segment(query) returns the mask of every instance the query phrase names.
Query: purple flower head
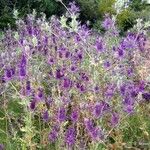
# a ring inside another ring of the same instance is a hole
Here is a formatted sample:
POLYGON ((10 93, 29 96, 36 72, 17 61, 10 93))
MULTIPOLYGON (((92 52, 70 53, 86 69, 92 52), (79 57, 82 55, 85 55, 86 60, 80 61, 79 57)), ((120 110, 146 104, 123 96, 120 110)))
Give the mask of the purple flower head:
POLYGON ((76 71, 77 67, 75 66, 71 66, 70 70, 73 72, 76 71))
POLYGON ((48 107, 52 106, 52 104, 54 100, 50 97, 48 97, 45 102, 47 107, 50 108, 48 107))
POLYGON ((123 102, 124 105, 133 105, 134 101, 132 97, 128 94, 124 99, 123 102))
POLYGON ((10 68, 12 76, 15 75, 15 68, 11 68, 11 70, 10 68))
POLYGON ((106 68, 110 67, 110 62, 109 61, 105 61, 104 64, 105 69, 106 68))
POLYGON ((137 41, 137 42, 139 49, 139 50, 143 52, 145 48, 146 42, 146 36, 142 33, 138 36, 137 41))
POLYGON ((137 48, 136 39, 136 35, 133 33, 128 33, 127 37, 123 39, 121 43, 123 45, 121 46, 125 48, 123 49, 132 49, 137 48))
POLYGON ((36 105, 36 100, 35 99, 31 101, 30 104, 30 109, 33 110, 35 109, 36 105))
POLYGON ((64 75, 64 73, 59 69, 57 69, 56 72, 56 77, 57 79, 61 79, 64 75))
POLYGON ((121 85, 120 89, 120 93, 123 97, 125 95, 126 89, 126 85, 124 83, 123 85, 121 85))
POLYGON ((44 37, 43 43, 45 44, 43 45, 47 45, 48 43, 48 37, 44 37))
POLYGON ((107 111, 110 110, 110 105, 106 102, 102 101, 103 109, 103 111, 107 111))
POLYGON ((144 81, 140 81, 139 85, 138 86, 139 92, 140 92, 144 91, 145 87, 146 86, 144 81))
POLYGON ((83 25, 81 26, 80 27, 80 28, 78 32, 80 36, 82 39, 82 40, 86 40, 86 38, 90 35, 91 31, 89 29, 87 25, 83 25))
POLYGON ((129 77, 133 75, 133 68, 128 68, 127 70, 127 74, 129 77))
POLYGON ((51 131, 50 132, 48 136, 48 138, 51 142, 55 142, 57 139, 59 134, 60 128, 58 125, 54 125, 56 126, 53 126, 51 131))
POLYGON ((19 72, 20 78, 24 78, 26 75, 26 68, 25 67, 21 67, 20 69, 19 67, 19 72))
POLYGON ((5 72, 5 79, 7 80, 11 79, 12 75, 12 73, 10 69, 6 69, 5 72))
POLYGON ((99 127, 95 127, 93 131, 90 132, 90 134, 93 140, 96 141, 100 140, 102 137, 102 132, 100 128, 99 127))
POLYGON ((62 108, 59 108, 58 112, 58 116, 56 117, 58 117, 58 121, 61 122, 65 121, 66 119, 66 109, 64 107, 60 107, 62 108))
POLYGON ((122 48, 118 48, 118 55, 119 57, 123 57, 124 55, 124 50, 122 48))
POLYGON ((66 88, 70 88, 72 84, 71 80, 68 78, 64 78, 63 81, 63 87, 66 88))
POLYGON ((100 90, 99 86, 96 85, 94 88, 94 91, 97 95, 100 91, 100 90))
POLYGON ((94 108, 94 112, 93 113, 96 118, 98 118, 102 116, 103 112, 103 105, 101 103, 97 103, 94 108))
POLYGON ((48 111, 46 111, 43 113, 43 117, 42 117, 45 122, 48 122, 49 120, 49 115, 48 111))
POLYGON ((112 28, 113 26, 114 28, 114 24, 115 22, 107 15, 105 19, 102 24, 102 27, 106 30, 108 30, 112 28))
POLYGON ((57 132, 54 130, 53 130, 49 133, 48 137, 49 141, 54 142, 57 140, 58 136, 58 132, 57 132))
POLYGON ((133 114, 134 110, 134 106, 132 105, 126 105, 125 107, 124 105, 124 110, 126 113, 133 114))
POLYGON ((37 97, 38 99, 42 99, 44 95, 43 90, 42 88, 38 88, 37 97))
POLYGON ((82 40, 81 39, 79 35, 76 35, 74 41, 76 42, 74 43, 78 43, 82 40))
POLYGON ((65 56, 67 58, 69 58, 71 54, 69 51, 66 51, 65 56))
POLYGON ((70 2, 69 5, 71 7, 68 8, 69 10, 72 14, 78 14, 80 10, 78 6, 77 6, 75 2, 70 2))
POLYGON ((48 63, 51 65, 53 65, 55 62, 53 57, 51 57, 48 59, 48 63))
POLYGON ((65 45, 61 45, 58 49, 59 52, 66 52, 66 48, 63 46, 65 45))
POLYGON ((26 67, 27 61, 26 56, 24 54, 21 56, 20 67, 26 67))
POLYGON ((87 131, 92 132, 94 130, 95 126, 93 121, 89 119, 85 118, 84 123, 87 130, 87 131))
POLYGON ((64 94, 63 98, 62 96, 62 101, 64 105, 66 105, 70 103, 71 101, 71 100, 68 96, 64 94))
POLYGON ((30 26, 28 26, 27 29, 29 35, 32 35, 33 34, 32 27, 30 26))
POLYGON ((130 93, 131 97, 134 98, 138 95, 138 93, 137 89, 133 89, 130 93))
POLYGON ((118 124, 119 120, 119 114, 115 112, 113 114, 112 112, 111 120, 111 124, 112 126, 116 126, 118 124))
POLYGON ((56 124, 56 125, 53 126, 52 130, 58 132, 60 131, 60 126, 56 124))
POLYGON ((79 89, 81 93, 85 92, 85 90, 86 90, 84 85, 82 85, 84 84, 80 85, 79 89))
POLYGON ((107 90, 106 88, 105 96, 110 99, 111 98, 112 98, 115 93, 115 85, 111 84, 113 85, 109 84, 111 85, 108 85, 107 90))
POLYGON ((59 58, 63 58, 63 52, 60 51, 58 52, 59 58))
POLYGON ((4 74, 0 79, 0 80, 2 83, 6 83, 6 80, 4 74))
POLYGON ((145 101, 149 102, 150 100, 150 93, 143 93, 142 96, 145 101))
POLYGON ((26 84, 26 90, 29 91, 31 90, 31 85, 30 81, 27 81, 26 84))
POLYGON ((72 121, 75 123, 75 121, 76 123, 79 117, 78 111, 76 110, 75 110, 71 113, 71 117, 70 115, 72 121))
POLYGON ((89 77, 85 74, 87 73, 81 73, 81 80, 84 81, 89 81, 89 77))
POLYGON ((75 140, 76 134, 75 129, 71 127, 69 127, 66 132, 65 135, 65 142, 69 147, 74 145, 75 144, 75 140))
POLYGON ((78 53, 78 58, 80 61, 83 57, 82 53, 78 53))
POLYGON ((102 40, 103 39, 98 38, 96 41, 95 46, 94 46, 98 52, 103 52, 104 50, 104 44, 102 40))

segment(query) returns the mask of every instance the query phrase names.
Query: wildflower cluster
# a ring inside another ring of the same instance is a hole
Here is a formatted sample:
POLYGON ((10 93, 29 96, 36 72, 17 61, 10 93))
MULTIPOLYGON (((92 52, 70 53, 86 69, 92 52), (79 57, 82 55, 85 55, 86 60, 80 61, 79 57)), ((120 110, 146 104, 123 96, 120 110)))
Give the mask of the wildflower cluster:
POLYGON ((136 107, 141 99, 138 98, 139 93, 144 92, 148 83, 140 80, 136 68, 136 64, 133 56, 136 54, 143 55, 146 41, 146 34, 137 32, 128 33, 126 37, 120 39, 119 32, 115 24, 115 19, 107 15, 102 25, 106 31, 104 35, 97 34, 85 25, 83 25, 78 21, 79 9, 74 3, 70 3, 67 13, 59 19, 55 16, 51 17, 50 21, 47 21, 45 15, 41 13, 41 18, 37 18, 35 12, 27 16, 25 20, 21 19, 17 20, 17 31, 7 30, 1 44, 0 66, 2 70, 0 74, 1 80, 1 85, 4 87, 2 93, 4 92, 10 99, 15 95, 20 98, 20 101, 25 101, 29 98, 28 109, 32 114, 32 120, 38 114, 43 122, 48 125, 49 132, 47 136, 49 143, 55 143, 59 141, 60 147, 73 148, 87 148, 91 142, 106 142, 110 129, 120 124, 122 119, 127 115, 132 114, 136 111, 136 107))

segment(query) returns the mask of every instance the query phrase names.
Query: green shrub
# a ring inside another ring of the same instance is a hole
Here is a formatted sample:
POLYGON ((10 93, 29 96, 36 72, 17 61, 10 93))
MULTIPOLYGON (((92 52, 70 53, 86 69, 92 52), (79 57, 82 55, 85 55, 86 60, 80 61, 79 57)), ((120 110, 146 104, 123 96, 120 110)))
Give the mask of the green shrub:
POLYGON ((76 0, 77 4, 79 5, 81 10, 81 14, 80 16, 82 20, 83 21, 88 20, 93 21, 95 19, 99 18, 100 14, 99 16, 98 7, 98 5, 100 0, 76 0))
POLYGON ((118 26, 121 31, 126 31, 130 28, 132 28, 135 22, 136 17, 133 11, 129 9, 127 9, 123 10, 120 14, 118 14, 117 18, 117 22, 118 26))
MULTIPOLYGON (((64 12, 65 8, 58 2, 57 2, 54 0, 0 0, 0 29, 3 29, 7 27, 8 25, 9 24, 14 27, 15 25, 15 19, 13 17, 13 10, 16 9, 19 11, 20 17, 24 17, 28 14, 32 12, 34 8, 38 13, 44 12, 48 18, 49 17, 52 15, 57 14, 55 15, 60 15, 64 12)), ((70 1, 68 0, 64 0, 62 1, 66 4, 70 1)))
POLYGON ((102 16, 108 13, 109 14, 115 14, 116 12, 115 8, 112 6, 114 5, 116 0, 100 0, 99 5, 99 12, 102 16))

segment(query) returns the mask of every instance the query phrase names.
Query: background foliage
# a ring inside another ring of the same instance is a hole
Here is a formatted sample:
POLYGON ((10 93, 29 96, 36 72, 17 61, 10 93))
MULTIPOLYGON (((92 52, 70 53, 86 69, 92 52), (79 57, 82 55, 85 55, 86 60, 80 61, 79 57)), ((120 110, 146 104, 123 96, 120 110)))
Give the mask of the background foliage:
MULTIPOLYGON (((52 15, 61 15, 65 10, 65 9, 60 3, 55 1, 56 0, 0 0, 0 29, 2 29, 6 28, 9 23, 13 28, 15 25, 15 21, 13 17, 13 11, 14 9, 18 9, 20 14, 20 16, 24 16, 29 13, 31 13, 34 8, 38 13, 42 12, 46 13, 46 16, 49 17, 52 15)), ((102 30, 100 24, 103 18, 104 14, 108 13, 112 14, 116 13, 114 8, 113 6, 116 0, 75 0, 81 8, 81 12, 80 19, 82 22, 86 22, 88 19, 91 23, 90 25, 98 30, 102 30)), ((117 20, 118 26, 120 30, 124 32, 131 28, 134 24, 136 19, 138 18, 142 18, 148 20, 150 17, 150 6, 146 4, 147 3, 141 0, 132 0, 130 5, 128 9, 124 10, 118 15, 117 20)), ((63 2, 67 5, 69 1, 70 0, 63 0, 63 2)))

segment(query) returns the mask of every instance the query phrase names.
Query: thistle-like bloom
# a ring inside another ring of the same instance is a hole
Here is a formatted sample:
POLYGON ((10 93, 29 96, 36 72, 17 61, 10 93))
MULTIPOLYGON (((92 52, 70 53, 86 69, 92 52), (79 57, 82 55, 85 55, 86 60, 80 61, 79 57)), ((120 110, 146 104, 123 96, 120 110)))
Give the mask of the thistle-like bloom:
POLYGON ((103 52, 104 50, 104 44, 102 40, 103 39, 98 38, 96 41, 95 46, 94 46, 98 52, 103 52))
POLYGON ((126 91, 126 85, 124 84, 120 86, 120 93, 123 97, 125 95, 126 91))
POLYGON ((119 120, 119 114, 115 112, 113 114, 112 112, 111 120, 111 124, 112 126, 116 126, 118 124, 119 120))
POLYGON ((66 132, 65 135, 65 144, 66 142, 67 146, 69 146, 69 147, 74 145, 75 143, 75 138, 76 136, 75 129, 71 127, 69 127, 66 132))
POLYGON ((101 117, 103 113, 103 105, 101 103, 97 103, 94 108, 93 115, 97 118, 101 117))
POLYGON ((105 69, 106 68, 110 67, 110 62, 109 61, 105 61, 104 64, 105 69))
POLYGON ((114 28, 114 21, 112 20, 113 19, 108 16, 106 16, 104 22, 103 20, 102 27, 106 30, 110 30, 113 26, 114 28))
POLYGON ((123 57, 125 52, 124 51, 122 48, 118 48, 118 57, 123 57))
POLYGON ((148 102, 150 101, 150 93, 143 93, 142 96, 144 99, 145 100, 148 102))
POLYGON ((68 51, 65 52, 65 57, 68 58, 70 57, 71 53, 68 51))
POLYGON ((66 109, 64 107, 60 107, 62 108, 59 108, 58 112, 58 116, 56 117, 58 117, 58 121, 61 122, 65 121, 67 117, 66 116, 66 109))
POLYGON ((95 86, 93 91, 97 94, 100 92, 100 89, 98 85, 95 86))
POLYGON ((136 35, 132 33, 128 33, 127 37, 123 39, 122 43, 121 41, 122 48, 123 46, 125 50, 128 49, 136 49, 137 47, 136 39, 136 35))
POLYGON ((79 117, 78 111, 76 110, 74 110, 71 114, 70 116, 73 123, 74 122, 75 124, 75 121, 76 123, 79 117))
POLYGON ((26 75, 26 68, 25 67, 21 67, 19 70, 19 74, 21 78, 25 77, 26 75))
POLYGON ((48 63, 51 65, 53 65, 55 62, 53 57, 51 57, 48 59, 48 63))
POLYGON ((142 34, 138 35, 137 42, 137 44, 139 48, 139 50, 143 52, 145 48, 146 43, 146 39, 147 40, 145 35, 143 34, 145 33, 140 33, 142 34))
POLYGON ((77 68, 77 67, 72 65, 70 69, 72 72, 75 72, 77 68))
POLYGON ((53 130, 49 133, 48 138, 51 142, 55 142, 56 141, 58 137, 58 133, 54 130, 53 130))
POLYGON ((44 95, 43 90, 42 88, 38 88, 37 98, 41 100, 42 99, 44 95))
POLYGON ((80 83, 76 83, 76 88, 82 93, 86 91, 86 88, 84 84, 80 83))
POLYGON ((70 7, 67 9, 73 14, 71 15, 78 14, 80 10, 78 6, 77 8, 77 4, 76 6, 75 2, 70 2, 69 5, 70 7))
POLYGON ((27 81, 26 84, 26 90, 29 91, 31 90, 31 85, 30 81, 27 81))
POLYGON ((15 75, 15 68, 14 67, 10 69, 11 71, 12 76, 15 75))
POLYGON ((43 117, 44 122, 48 122, 49 120, 49 114, 47 110, 43 113, 42 119, 43 117))
POLYGON ((10 69, 6 69, 5 72, 5 79, 11 79, 12 75, 12 73, 10 69))
POLYGON ((129 114, 133 114, 134 110, 134 106, 132 105, 127 105, 125 106, 124 107, 124 111, 128 113, 129 114))
POLYGON ((56 77, 57 79, 61 79, 64 75, 62 71, 59 69, 57 69, 56 72, 56 77))
POLYGON ((36 105, 36 100, 35 99, 31 101, 30 104, 30 109, 33 110, 35 109, 36 105))
POLYGON ((102 130, 98 127, 95 127, 93 131, 90 132, 90 137, 91 135, 92 140, 97 141, 98 141, 103 138, 102 130))
POLYGON ((106 90, 105 95, 107 99, 111 99, 115 93, 116 87, 115 89, 115 85, 112 84, 108 85, 108 86, 106 90))
POLYGON ((130 95, 126 95, 126 96, 123 101, 123 104, 126 105, 133 105, 134 101, 132 97, 130 95))
POLYGON ((27 63, 27 60, 25 55, 23 54, 21 58, 20 65, 20 67, 26 67, 27 63))
POLYGON ((95 128, 94 122, 92 120, 85 118, 84 123, 87 130, 87 131, 92 132, 95 128))
POLYGON ((81 73, 81 80, 84 81, 89 81, 89 77, 85 74, 87 73, 81 73))
POLYGON ((143 92, 145 88, 146 85, 144 81, 140 81, 138 85, 138 90, 139 92, 143 92))
POLYGON ((63 81, 63 87, 68 89, 69 88, 71 87, 72 83, 72 81, 68 78, 64 78, 63 81))

